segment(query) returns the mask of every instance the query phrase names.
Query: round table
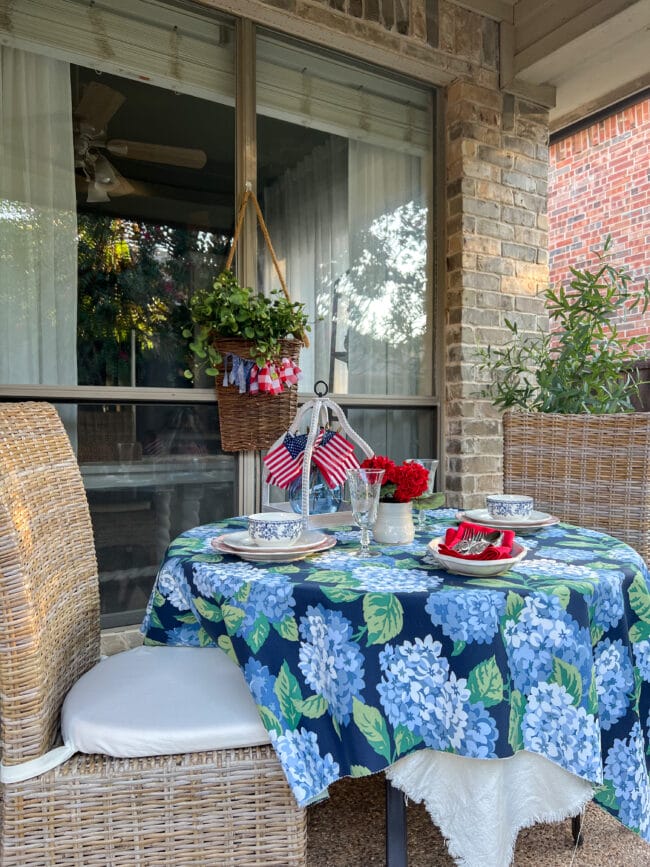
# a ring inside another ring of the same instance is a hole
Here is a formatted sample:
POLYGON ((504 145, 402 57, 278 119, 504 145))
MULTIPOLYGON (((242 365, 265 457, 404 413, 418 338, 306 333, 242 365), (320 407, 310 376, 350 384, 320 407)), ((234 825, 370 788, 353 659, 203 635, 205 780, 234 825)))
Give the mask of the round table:
POLYGON ((360 776, 387 769, 403 758, 424 750, 472 759, 495 759, 533 753, 591 785, 598 803, 650 841, 650 792, 646 752, 650 706, 650 595, 646 565, 631 547, 602 533, 561 524, 516 537, 529 551, 511 572, 491 579, 464 577, 440 570, 426 559, 427 542, 454 524, 455 511, 443 509, 429 512, 429 526, 409 545, 380 547, 381 556, 365 561, 354 556, 360 534, 354 527, 332 527, 337 546, 297 562, 255 564, 215 551, 210 540, 223 532, 245 528, 245 517, 184 532, 170 545, 153 590, 142 629, 148 643, 218 646, 239 663, 299 804, 307 805, 323 797, 329 784, 344 776, 360 776))

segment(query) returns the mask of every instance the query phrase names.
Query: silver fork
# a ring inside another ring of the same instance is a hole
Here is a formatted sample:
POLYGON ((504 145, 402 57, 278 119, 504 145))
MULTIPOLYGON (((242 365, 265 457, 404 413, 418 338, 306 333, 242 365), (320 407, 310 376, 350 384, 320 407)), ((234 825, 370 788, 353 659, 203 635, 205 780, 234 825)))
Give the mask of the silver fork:
POLYGON ((479 536, 479 531, 471 529, 473 530, 467 530, 461 540, 451 547, 459 553, 463 554, 470 553, 470 549, 479 536))
POLYGON ((462 554, 480 554, 490 545, 494 543, 498 543, 502 537, 502 533, 497 530, 489 532, 476 531, 472 530, 467 533, 452 549, 462 554))

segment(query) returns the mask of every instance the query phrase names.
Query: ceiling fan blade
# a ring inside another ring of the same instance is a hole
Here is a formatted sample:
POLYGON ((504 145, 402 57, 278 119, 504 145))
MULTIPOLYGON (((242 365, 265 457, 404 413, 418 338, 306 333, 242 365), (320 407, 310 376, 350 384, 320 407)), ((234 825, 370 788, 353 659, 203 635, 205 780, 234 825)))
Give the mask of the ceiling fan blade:
POLYGON ((169 146, 152 143, 140 142, 118 139, 112 139, 106 143, 106 148, 112 155, 133 159, 195 169, 200 169, 204 167, 207 161, 207 154, 200 149, 169 146))
POLYGON ((84 88, 82 96, 74 112, 75 118, 91 127, 97 132, 105 129, 109 121, 125 101, 125 97, 119 92, 108 86, 91 80, 84 88))
MULTIPOLYGON (((90 186, 89 190, 94 187, 97 192, 104 191, 108 196, 113 197, 133 194, 134 190, 132 186, 103 155, 99 154, 94 163, 94 178, 90 186)), ((105 201, 105 199, 101 198, 93 201, 105 201)), ((89 197, 88 201, 92 201, 89 197)))
POLYGON ((89 181, 86 201, 90 203, 110 202, 110 198, 104 187, 97 182, 89 181))

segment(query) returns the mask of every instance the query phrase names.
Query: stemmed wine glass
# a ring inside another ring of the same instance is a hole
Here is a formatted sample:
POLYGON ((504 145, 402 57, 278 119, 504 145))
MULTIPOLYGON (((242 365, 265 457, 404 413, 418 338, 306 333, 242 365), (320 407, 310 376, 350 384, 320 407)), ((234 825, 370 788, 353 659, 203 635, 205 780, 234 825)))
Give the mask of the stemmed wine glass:
MULTIPOLYGON (((429 474, 427 490, 420 496, 425 497, 430 497, 433 493, 436 473, 439 461, 432 459, 413 458, 405 460, 406 463, 417 463, 427 469, 429 474)), ((425 508, 417 508, 418 514, 418 530, 425 529, 427 521, 425 512, 425 508)))
POLYGON ((346 473, 349 489, 354 522, 360 527, 360 547, 354 556, 365 557, 379 556, 379 552, 371 551, 369 547, 370 541, 370 528, 374 525, 377 514, 381 485, 385 470, 358 468, 346 470, 346 473))

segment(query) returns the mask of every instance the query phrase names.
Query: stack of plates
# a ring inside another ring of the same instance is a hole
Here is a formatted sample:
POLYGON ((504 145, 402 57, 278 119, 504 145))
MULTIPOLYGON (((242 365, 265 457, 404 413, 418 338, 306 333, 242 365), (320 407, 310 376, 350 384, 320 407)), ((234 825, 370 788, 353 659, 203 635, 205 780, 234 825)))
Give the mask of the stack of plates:
POLYGON ((317 531, 305 531, 297 542, 290 546, 284 545, 276 547, 266 546, 262 547, 255 545, 249 536, 247 531, 238 531, 224 534, 211 540, 211 545, 219 552, 237 556, 242 559, 254 562, 290 562, 303 559, 310 554, 326 550, 336 545, 336 538, 317 531))
POLYGON ((541 529, 559 523, 559 518, 544 512, 532 511, 528 518, 492 518, 487 509, 476 509, 457 513, 456 518, 460 521, 468 521, 488 526, 497 529, 530 530, 541 529))

